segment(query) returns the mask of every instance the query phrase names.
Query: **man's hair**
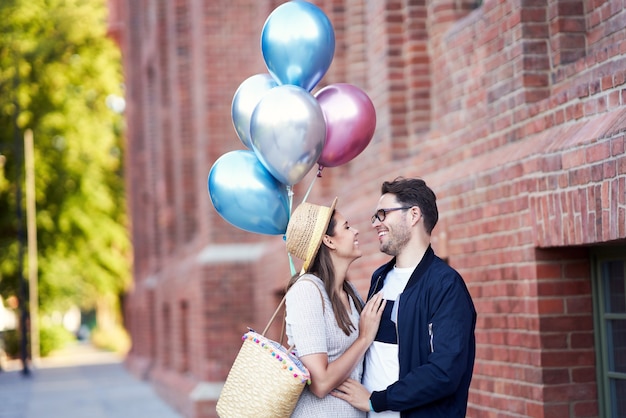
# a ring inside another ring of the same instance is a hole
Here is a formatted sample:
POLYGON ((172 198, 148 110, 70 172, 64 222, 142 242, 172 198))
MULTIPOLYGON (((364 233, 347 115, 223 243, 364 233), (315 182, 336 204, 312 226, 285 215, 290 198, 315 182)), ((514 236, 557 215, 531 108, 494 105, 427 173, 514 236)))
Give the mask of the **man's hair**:
POLYGON ((420 208, 424 221, 426 232, 430 235, 438 220, 438 211, 436 203, 436 195, 426 184, 424 180, 417 178, 410 178, 398 177, 391 181, 386 181, 382 184, 381 191, 381 195, 389 193, 395 195, 398 202, 404 206, 416 206, 420 208))

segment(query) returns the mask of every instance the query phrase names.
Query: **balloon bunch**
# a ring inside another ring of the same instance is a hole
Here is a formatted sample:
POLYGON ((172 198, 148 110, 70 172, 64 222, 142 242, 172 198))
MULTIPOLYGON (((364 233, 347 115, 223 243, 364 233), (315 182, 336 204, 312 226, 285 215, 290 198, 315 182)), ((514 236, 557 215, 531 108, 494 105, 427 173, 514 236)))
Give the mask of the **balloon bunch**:
POLYGON ((215 162, 208 175, 208 191, 215 209, 226 221, 243 230, 263 234, 277 235, 285 233, 291 210, 292 187, 304 178, 314 165, 318 164, 320 172, 325 167, 335 167, 349 162, 366 148, 374 134, 376 123, 375 109, 367 94, 357 87, 346 83, 331 84, 311 95, 312 90, 327 72, 335 52, 335 37, 331 22, 319 7, 302 0, 293 0, 277 7, 266 20, 261 35, 262 54, 269 73, 253 75, 240 84, 234 95, 231 108, 232 121, 239 139, 247 149, 228 152, 215 162))

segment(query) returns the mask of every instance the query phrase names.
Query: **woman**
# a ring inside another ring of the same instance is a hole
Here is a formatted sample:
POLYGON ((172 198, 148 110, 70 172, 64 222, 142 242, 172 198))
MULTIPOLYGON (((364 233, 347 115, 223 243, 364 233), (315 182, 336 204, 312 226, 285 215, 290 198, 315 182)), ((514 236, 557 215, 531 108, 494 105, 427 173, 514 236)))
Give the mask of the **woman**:
POLYGON ((346 276, 350 264, 362 255, 358 242, 358 230, 351 227, 341 213, 335 210, 336 198, 329 208, 304 202, 293 211, 286 233, 286 243, 288 252, 304 261, 301 273, 291 279, 287 289, 286 308, 286 331, 289 345, 295 345, 295 350, 311 375, 311 384, 304 389, 292 417, 322 417, 326 416, 355 417, 365 417, 366 415, 346 402, 329 394, 348 378, 360 381, 363 369, 363 357, 376 334, 385 303, 380 294, 375 295, 365 306, 353 285, 347 281, 346 276))

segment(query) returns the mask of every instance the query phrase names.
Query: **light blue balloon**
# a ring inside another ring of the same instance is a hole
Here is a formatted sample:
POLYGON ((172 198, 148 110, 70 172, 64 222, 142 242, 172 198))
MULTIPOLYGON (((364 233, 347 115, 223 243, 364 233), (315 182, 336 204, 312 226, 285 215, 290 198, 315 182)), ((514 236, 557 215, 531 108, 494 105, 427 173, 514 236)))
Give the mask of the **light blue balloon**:
POLYGON ((264 167, 253 152, 248 150, 235 150, 222 155, 213 165, 208 176, 208 191, 213 205, 220 216, 234 226, 249 232, 272 235, 280 235, 285 233, 289 219, 289 203, 287 187, 276 180, 264 167))
POLYGON ((274 10, 267 19, 262 30, 261 41, 262 53, 267 67, 271 75, 281 84, 289 84, 298 86, 308 91, 312 90, 322 78, 328 69, 334 56, 335 44, 335 35, 331 22, 319 7, 306 1, 291 1, 281 5, 274 10))

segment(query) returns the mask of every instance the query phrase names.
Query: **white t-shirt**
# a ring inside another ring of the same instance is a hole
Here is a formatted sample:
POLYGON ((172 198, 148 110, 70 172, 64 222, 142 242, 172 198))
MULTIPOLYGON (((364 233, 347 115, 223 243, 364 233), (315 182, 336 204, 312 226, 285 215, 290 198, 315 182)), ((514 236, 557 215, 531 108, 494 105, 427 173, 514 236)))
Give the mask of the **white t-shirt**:
MULTIPOLYGON (((374 341, 368 350, 365 357, 365 370, 363 378, 363 384, 370 392, 384 390, 390 385, 399 379, 399 368, 397 336, 395 342, 388 342, 374 341)), ((397 311, 398 307, 396 301, 406 286, 415 267, 405 268, 395 268, 387 274, 383 288, 383 296, 387 301, 387 305, 393 304, 392 308, 385 311, 381 325, 385 319, 390 320, 397 326, 397 311)), ((401 413, 393 411, 383 411, 381 412, 369 412, 367 416, 378 418, 399 418, 401 413)))

